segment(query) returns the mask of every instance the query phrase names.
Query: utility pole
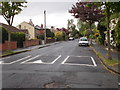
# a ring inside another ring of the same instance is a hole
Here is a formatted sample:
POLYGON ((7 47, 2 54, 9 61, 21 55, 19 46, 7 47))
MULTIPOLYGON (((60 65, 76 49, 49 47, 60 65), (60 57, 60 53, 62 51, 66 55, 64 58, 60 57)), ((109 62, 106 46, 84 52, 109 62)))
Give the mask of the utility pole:
POLYGON ((44 44, 46 44, 46 10, 44 10, 44 44))

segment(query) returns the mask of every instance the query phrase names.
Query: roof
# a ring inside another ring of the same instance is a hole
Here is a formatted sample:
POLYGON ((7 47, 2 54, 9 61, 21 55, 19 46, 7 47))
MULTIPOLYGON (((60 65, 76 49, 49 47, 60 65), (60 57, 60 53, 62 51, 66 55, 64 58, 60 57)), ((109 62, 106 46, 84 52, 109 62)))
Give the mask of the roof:
POLYGON ((3 27, 11 32, 21 32, 28 33, 28 30, 27 29, 23 30, 21 28, 21 30, 13 26, 10 26, 6 24, 2 23, 0 23, 0 27, 1 25, 3 27))

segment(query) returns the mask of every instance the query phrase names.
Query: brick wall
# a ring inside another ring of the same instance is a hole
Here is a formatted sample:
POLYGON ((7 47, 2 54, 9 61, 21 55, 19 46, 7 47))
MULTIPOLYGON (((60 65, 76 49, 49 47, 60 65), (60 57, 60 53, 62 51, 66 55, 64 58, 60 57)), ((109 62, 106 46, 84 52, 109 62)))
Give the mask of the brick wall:
MULTIPOLYGON (((0 43, 0 51, 3 51, 8 50, 8 41, 5 41, 5 43, 0 43)), ((10 41, 11 50, 16 49, 17 49, 17 42, 16 41, 12 41, 11 43, 10 41)))
POLYGON ((39 45, 41 44, 41 40, 27 40, 23 42, 23 46, 26 47, 30 46, 39 45))

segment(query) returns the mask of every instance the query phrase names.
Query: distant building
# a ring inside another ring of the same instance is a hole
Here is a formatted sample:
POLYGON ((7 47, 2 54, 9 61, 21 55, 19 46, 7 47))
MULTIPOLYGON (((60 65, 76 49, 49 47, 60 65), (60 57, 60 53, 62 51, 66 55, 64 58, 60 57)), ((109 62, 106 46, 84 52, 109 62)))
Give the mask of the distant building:
POLYGON ((24 21, 25 22, 23 22, 18 25, 17 24, 17 28, 22 29, 27 29, 28 30, 29 38, 30 39, 35 39, 36 38, 35 35, 35 30, 34 25, 31 19, 30 19, 29 23, 24 21))

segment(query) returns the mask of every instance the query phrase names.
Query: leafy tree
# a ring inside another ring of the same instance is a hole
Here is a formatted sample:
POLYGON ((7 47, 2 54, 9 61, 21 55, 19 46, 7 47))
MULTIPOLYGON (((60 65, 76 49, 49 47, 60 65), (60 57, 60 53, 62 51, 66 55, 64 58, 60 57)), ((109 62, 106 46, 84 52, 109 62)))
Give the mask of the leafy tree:
MULTIPOLYGON (((77 2, 75 6, 74 4, 71 10, 69 10, 69 13, 73 13, 73 16, 76 18, 78 18, 84 22, 85 22, 89 23, 90 31, 92 35, 92 27, 91 29, 92 24, 96 21, 97 21, 101 20, 99 19, 103 17, 102 12, 97 6, 98 5, 93 4, 95 3, 89 2, 77 2)), ((91 40, 91 45, 92 43, 92 38, 91 40)))
POLYGON ((120 11, 120 1, 118 2, 103 2, 101 3, 101 7, 105 6, 104 7, 104 9, 103 9, 105 13, 104 13, 106 17, 107 29, 107 36, 108 50, 108 59, 112 60, 111 50, 110 39, 110 24, 109 26, 110 22, 110 16, 114 13, 119 13, 120 11))
POLYGON ((56 32, 55 33, 55 37, 57 41, 63 40, 63 32, 62 31, 58 31, 56 32))
MULTIPOLYGON (((0 11, 1 15, 3 16, 6 21, 7 21, 8 25, 12 26, 15 15, 19 14, 22 10, 23 7, 25 7, 25 5, 23 5, 27 2, 26 1, 20 2, 14 2, 11 0, 7 1, 9 2, 0 2, 1 8, 0 9, 3 9, 1 10, 0 11)), ((8 42, 8 47, 10 50, 11 33, 8 29, 8 40, 9 44, 8 42)))
POLYGON ((114 36, 115 42, 117 49, 120 49, 120 18, 119 16, 118 22, 115 28, 115 31, 114 36))

